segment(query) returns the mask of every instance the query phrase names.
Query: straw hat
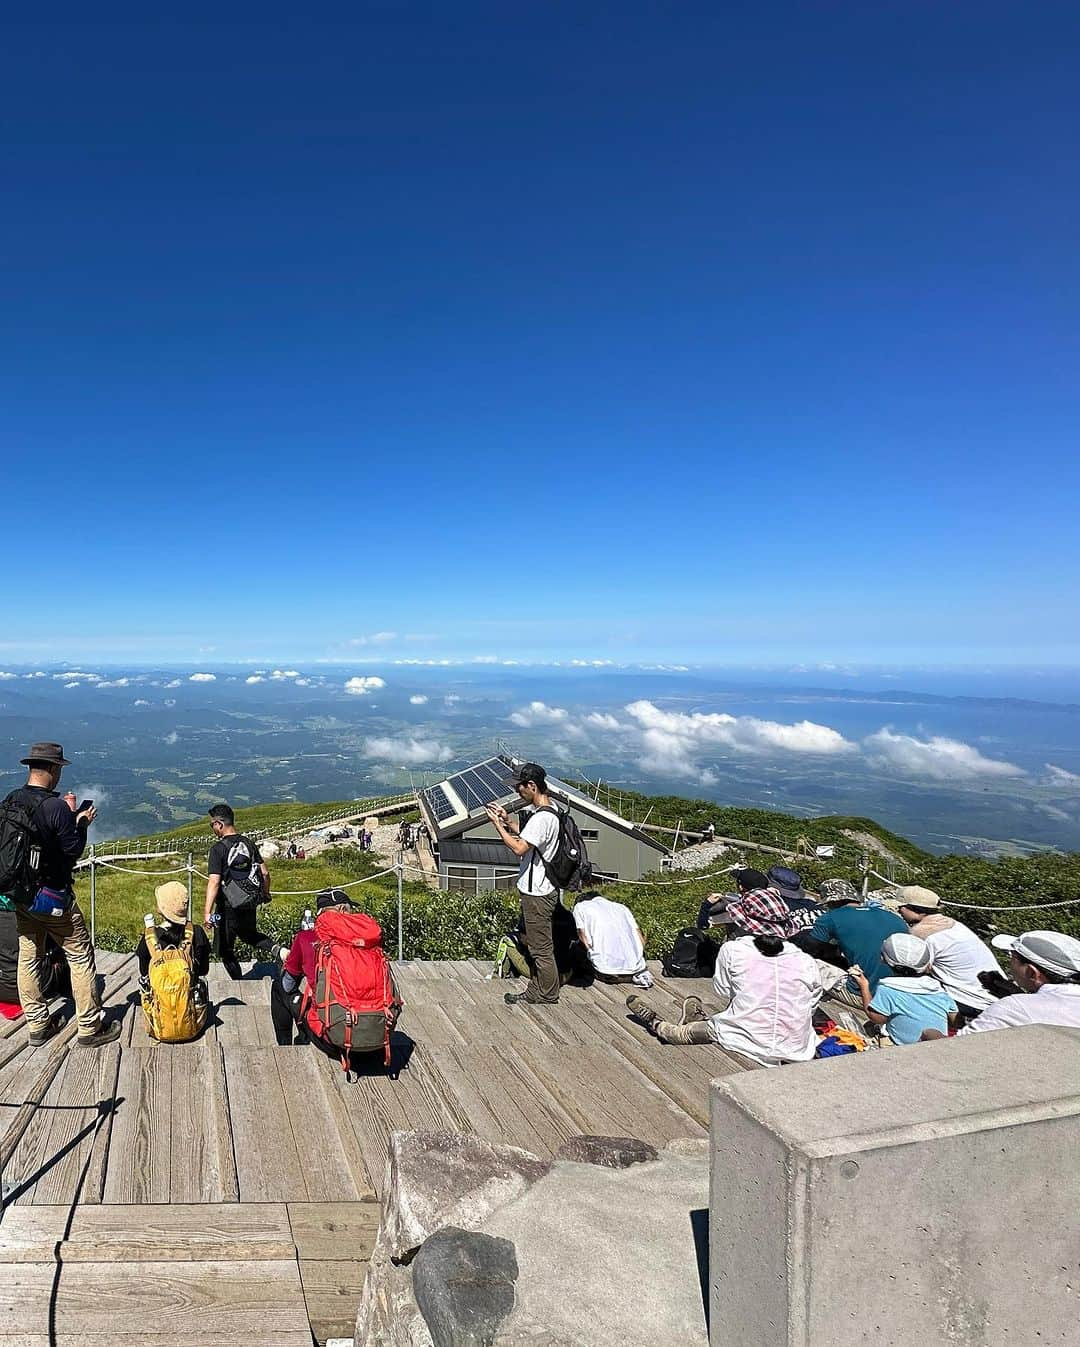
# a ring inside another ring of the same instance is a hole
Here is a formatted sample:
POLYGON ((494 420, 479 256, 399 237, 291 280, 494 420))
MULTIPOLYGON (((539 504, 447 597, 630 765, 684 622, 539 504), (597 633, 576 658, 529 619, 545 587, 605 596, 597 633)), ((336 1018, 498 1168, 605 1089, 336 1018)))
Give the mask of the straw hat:
POLYGON ((188 900, 187 887, 182 883, 176 880, 167 882, 155 888, 155 897, 158 910, 168 921, 181 925, 186 924, 188 917, 188 900))

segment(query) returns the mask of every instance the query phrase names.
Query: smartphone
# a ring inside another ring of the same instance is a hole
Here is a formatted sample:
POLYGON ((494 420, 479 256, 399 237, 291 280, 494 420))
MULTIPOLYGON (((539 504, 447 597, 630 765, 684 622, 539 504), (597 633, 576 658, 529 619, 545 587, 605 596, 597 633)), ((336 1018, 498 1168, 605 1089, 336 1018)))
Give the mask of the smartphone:
POLYGON ((80 803, 76 812, 77 815, 83 813, 93 807, 93 800, 87 799, 80 803))

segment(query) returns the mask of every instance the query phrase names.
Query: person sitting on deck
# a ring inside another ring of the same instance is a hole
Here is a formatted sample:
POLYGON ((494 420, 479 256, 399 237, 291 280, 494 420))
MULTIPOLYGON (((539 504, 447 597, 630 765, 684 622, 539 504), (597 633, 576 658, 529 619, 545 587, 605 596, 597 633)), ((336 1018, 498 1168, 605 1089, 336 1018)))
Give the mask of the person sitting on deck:
POLYGON ((957 1004, 936 978, 930 974, 932 959, 931 951, 917 936, 908 933, 892 935, 882 943, 881 957, 888 966, 887 974, 880 979, 876 991, 871 992, 867 977, 860 969, 853 974, 860 991, 864 1010, 873 1024, 883 1027, 881 1044, 908 1045, 920 1042, 924 1030, 933 1029, 943 1036, 957 1017, 957 1004))
POLYGON ((710 913, 707 925, 733 925, 740 934, 770 934, 786 940, 800 930, 814 922, 816 913, 810 911, 792 910, 766 875, 756 869, 742 869, 735 872, 734 877, 739 891, 737 897, 727 900, 710 913))
MULTIPOLYGON (((998 935, 992 938, 993 947, 1009 952, 1011 976, 1026 994, 1011 995, 997 1001, 958 1031, 957 1036, 994 1029, 1032 1024, 1046 1024, 1080 1028, 1080 940, 1056 931, 1031 931, 1020 936, 998 935)), ((925 1037, 941 1036, 930 1032, 925 1037)))
POLYGON ((811 1019, 824 991, 816 960, 772 933, 728 940, 720 949, 713 978, 715 993, 729 1002, 726 1009, 708 1016, 699 997, 691 996, 684 1001, 678 1025, 664 1020, 637 995, 628 996, 626 1006, 661 1042, 677 1044, 714 1043, 744 1055, 765 1066, 813 1059, 819 1042, 811 1019))
POLYGON ((197 1036, 205 1025, 208 1013, 208 994, 205 980, 210 964, 210 942, 203 928, 189 922, 187 887, 179 881, 169 881, 155 888, 156 906, 162 920, 155 924, 150 914, 146 918, 147 927, 136 948, 139 971, 139 985, 149 1034, 162 1041, 187 1041, 197 1036), (179 951, 181 977, 175 980, 168 972, 160 978, 155 971, 177 962, 178 955, 160 956, 165 951, 179 951))
POLYGON ((882 943, 891 935, 908 933, 906 924, 900 916, 882 907, 863 906, 858 891, 848 879, 834 878, 821 882, 820 893, 827 907, 810 928, 795 933, 794 944, 817 959, 827 996, 859 1010, 864 1008, 858 982, 844 971, 855 965, 865 974, 872 995, 889 970, 881 955, 882 943), (839 968, 825 957, 833 949, 841 956, 845 967, 839 968))
POLYGON ((999 975, 1000 969, 992 951, 970 927, 938 910, 941 901, 937 893, 921 886, 909 885, 899 889, 898 911, 913 935, 924 940, 932 956, 933 974, 957 1002, 962 1021, 970 1020, 994 1003, 995 995, 980 981, 983 974, 999 975))
POLYGON ((771 889, 775 890, 792 911, 813 911, 816 917, 822 905, 807 894, 804 888, 802 878, 797 871, 783 866, 772 866, 766 876, 771 889))
POLYGON ((595 976, 598 980, 609 983, 631 982, 646 989, 653 985, 653 979, 647 968, 644 951, 644 939, 633 915, 625 905, 607 898, 595 891, 580 893, 571 911, 579 938, 587 953, 595 976))
POLYGON ((317 895, 315 924, 301 926, 271 986, 270 1007, 278 1045, 291 1045, 295 1028, 301 1042, 312 1042, 329 1055, 340 1057, 347 1071, 350 1054, 383 1049, 387 1065, 390 1059, 390 1034, 402 1007, 382 945, 381 927, 354 904, 342 889, 328 889, 317 895))

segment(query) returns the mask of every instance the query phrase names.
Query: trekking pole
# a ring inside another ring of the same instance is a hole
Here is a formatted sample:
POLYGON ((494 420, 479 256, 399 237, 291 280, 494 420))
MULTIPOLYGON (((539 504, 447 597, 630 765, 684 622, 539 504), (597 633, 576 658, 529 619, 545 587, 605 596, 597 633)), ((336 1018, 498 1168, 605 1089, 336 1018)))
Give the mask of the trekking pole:
POLYGON ((91 917, 91 946, 96 948, 96 880, 95 845, 91 843, 90 854, 90 895, 91 917))
POLYGON ((399 851, 397 867, 397 905, 398 947, 398 960, 403 962, 403 862, 402 858, 403 853, 399 851))
POLYGON ((193 853, 189 851, 187 855, 187 913, 188 921, 191 921, 192 916, 193 894, 193 853))

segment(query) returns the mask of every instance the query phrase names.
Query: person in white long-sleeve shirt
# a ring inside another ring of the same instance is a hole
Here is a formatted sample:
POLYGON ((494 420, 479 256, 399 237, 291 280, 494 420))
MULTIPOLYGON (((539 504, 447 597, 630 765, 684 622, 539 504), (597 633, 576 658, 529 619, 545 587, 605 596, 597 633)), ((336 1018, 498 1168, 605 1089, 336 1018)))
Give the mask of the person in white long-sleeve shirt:
POLYGON ((1045 1024, 1080 1028, 1080 941, 1063 933, 1050 931, 1032 931, 1019 936, 999 935, 992 939, 992 946, 1009 952, 1011 978, 1027 993, 1008 996, 997 1001, 958 1032, 957 1036, 1001 1028, 1037 1024, 1045 1024))
POLYGON ((971 1018, 994 1003, 994 996, 980 981, 980 974, 1001 972, 990 948, 967 925, 939 911, 941 900, 937 893, 921 886, 909 885, 899 891, 898 913, 908 924, 911 934, 924 940, 931 955, 933 975, 951 995, 965 1017, 971 1018))
POLYGON ((707 1017, 699 998, 690 996, 684 1004, 680 1024, 665 1021, 638 996, 627 997, 627 1007, 663 1042, 681 1044, 713 1043, 740 1053, 766 1066, 813 1059, 818 1041, 811 1021, 824 990, 816 960, 790 943, 770 934, 728 940, 720 949, 712 982, 717 995, 728 1001, 727 1008, 707 1017))

